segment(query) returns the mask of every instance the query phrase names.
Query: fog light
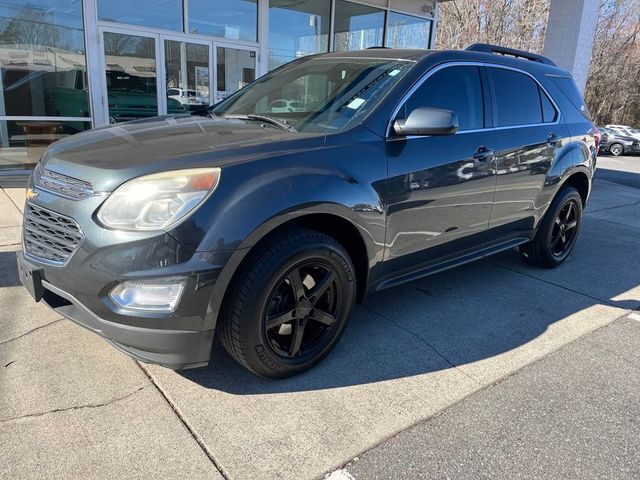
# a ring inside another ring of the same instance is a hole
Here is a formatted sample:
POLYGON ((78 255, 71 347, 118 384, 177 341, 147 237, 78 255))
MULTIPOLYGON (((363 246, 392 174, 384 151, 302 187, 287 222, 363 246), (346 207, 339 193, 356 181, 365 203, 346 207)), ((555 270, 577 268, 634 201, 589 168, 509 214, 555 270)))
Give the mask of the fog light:
POLYGON ((119 284, 109 293, 109 297, 118 305, 124 308, 136 310, 166 312, 171 312, 176 309, 180 300, 188 280, 184 277, 168 277, 164 278, 147 280, 136 280, 126 281, 119 284))

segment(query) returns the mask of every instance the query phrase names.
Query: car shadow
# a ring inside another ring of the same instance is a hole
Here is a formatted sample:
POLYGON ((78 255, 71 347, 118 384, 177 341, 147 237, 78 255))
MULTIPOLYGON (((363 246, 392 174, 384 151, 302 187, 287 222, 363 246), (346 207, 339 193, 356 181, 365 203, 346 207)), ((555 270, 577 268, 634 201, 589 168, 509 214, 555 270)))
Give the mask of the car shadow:
MULTIPOLYGON (((591 205, 611 212, 612 218, 597 218, 586 215, 574 252, 561 267, 550 271, 523 264, 516 248, 486 259, 372 295, 361 305, 356 306, 343 337, 334 350, 323 362, 304 374, 284 380, 271 380, 257 377, 243 368, 230 357, 219 342, 215 341, 210 367, 178 372, 183 377, 204 387, 239 395, 257 395, 338 388, 393 380, 473 364, 514 350, 535 340, 555 323, 576 315, 579 322, 598 322, 607 305, 629 310, 639 308, 640 237, 636 227, 622 224, 614 216, 616 207, 608 204, 617 192, 601 190, 601 195, 594 191, 591 205)), ((631 186, 640 181, 640 174, 615 171, 615 183, 631 186)), ((597 178, 611 181, 607 170, 598 172, 597 178)), ((607 315, 623 314, 623 310, 609 311, 607 315)))
MULTIPOLYGON (((243 368, 230 357, 219 342, 215 342, 210 367, 179 372, 183 377, 204 387, 239 395, 269 394, 337 388, 393 380, 471 364, 511 351, 537 338, 553 324, 579 312, 584 312, 602 303, 590 297, 517 273, 502 265, 482 261, 372 295, 363 306, 356 306, 344 336, 335 349, 323 362, 304 374, 284 380, 271 380, 257 377, 243 368)), ((496 260, 509 264, 519 255, 516 251, 496 256, 496 260)), ((637 282, 624 286, 631 289, 637 286, 637 282)), ((620 307, 629 306, 620 301, 620 307)))

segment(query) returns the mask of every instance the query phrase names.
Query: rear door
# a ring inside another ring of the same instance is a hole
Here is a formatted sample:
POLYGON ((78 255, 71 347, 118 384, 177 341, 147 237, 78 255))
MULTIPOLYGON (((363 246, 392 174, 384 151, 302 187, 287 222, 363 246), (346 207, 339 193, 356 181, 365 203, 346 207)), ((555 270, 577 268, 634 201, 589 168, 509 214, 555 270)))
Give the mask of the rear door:
POLYGON ((488 66, 486 70, 491 86, 493 102, 493 120, 498 137, 499 149, 496 156, 497 172, 495 199, 490 222, 491 236, 496 242, 506 236, 520 236, 533 228, 535 220, 546 208, 539 200, 551 164, 557 153, 562 147, 567 135, 566 126, 560 122, 560 112, 540 84, 531 76, 524 72, 506 67, 488 66))
POLYGON ((431 107, 455 111, 459 120, 459 129, 456 134, 439 136, 389 137, 386 142, 389 178, 384 200, 387 207, 387 226, 385 270, 388 275, 398 274, 481 248, 488 227, 495 186, 495 167, 493 151, 497 146, 496 134, 489 124, 486 82, 479 65, 455 65, 445 67, 428 76, 420 86, 410 95, 393 120, 404 119, 416 108, 431 107))

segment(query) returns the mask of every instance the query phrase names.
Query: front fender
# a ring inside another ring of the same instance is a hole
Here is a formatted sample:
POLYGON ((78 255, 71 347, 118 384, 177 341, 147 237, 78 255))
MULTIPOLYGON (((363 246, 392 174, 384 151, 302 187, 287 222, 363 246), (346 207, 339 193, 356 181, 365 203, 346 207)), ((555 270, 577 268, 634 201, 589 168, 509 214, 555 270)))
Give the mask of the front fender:
POLYGON ((178 232, 173 232, 182 244, 201 238, 192 248, 204 255, 214 256, 221 251, 233 252, 221 272, 214 287, 210 307, 212 325, 206 326, 213 329, 227 288, 239 266, 256 244, 279 227, 306 216, 319 214, 347 221, 357 229, 364 244, 370 270, 382 262, 385 228, 385 213, 378 193, 374 187, 386 178, 386 158, 383 150, 373 143, 359 145, 357 153, 343 148, 326 148, 295 159, 282 158, 239 164, 225 168, 222 175, 227 187, 220 192, 216 191, 211 198, 211 204, 202 209, 207 215, 188 223, 178 232))

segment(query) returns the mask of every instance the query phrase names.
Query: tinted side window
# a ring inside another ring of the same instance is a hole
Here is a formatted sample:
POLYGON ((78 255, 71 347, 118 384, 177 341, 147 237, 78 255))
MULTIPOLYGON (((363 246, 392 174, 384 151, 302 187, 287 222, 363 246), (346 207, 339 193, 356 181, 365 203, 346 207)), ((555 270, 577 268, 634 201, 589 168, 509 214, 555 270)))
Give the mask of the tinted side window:
POLYGON ((590 115, 581 93, 580 92, 573 78, 565 77, 549 77, 553 82, 562 92, 567 98, 580 112, 584 116, 589 119, 590 115))
POLYGON ((449 67, 437 72, 427 79, 406 102, 402 114, 407 116, 415 109, 421 107, 434 107, 454 111, 458 117, 460 131, 484 128, 483 96, 479 71, 477 67, 469 66, 461 66, 459 67, 449 67))
POLYGON ((556 120, 557 113, 546 93, 539 88, 539 92, 541 100, 542 106, 543 118, 543 122, 546 123, 552 122, 556 120))
POLYGON ((527 75, 515 71, 497 68, 490 68, 489 72, 494 86, 497 127, 535 124, 543 122, 539 85, 527 75))

